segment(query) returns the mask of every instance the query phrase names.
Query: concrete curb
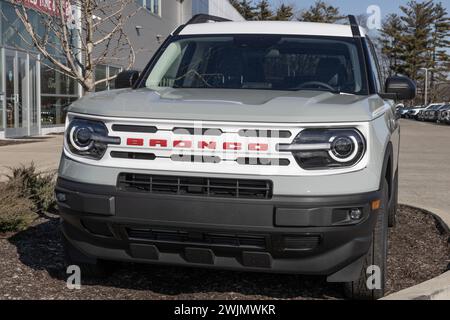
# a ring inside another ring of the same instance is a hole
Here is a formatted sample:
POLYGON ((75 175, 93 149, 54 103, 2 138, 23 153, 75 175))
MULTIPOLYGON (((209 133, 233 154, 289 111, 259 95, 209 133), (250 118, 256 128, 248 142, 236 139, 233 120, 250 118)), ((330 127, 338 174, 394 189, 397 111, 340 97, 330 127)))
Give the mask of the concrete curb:
POLYGON ((382 300, 450 300, 450 271, 437 277, 425 282, 390 295, 381 299, 382 300))
MULTIPOLYGON (((398 292, 387 296, 380 300, 450 300, 450 271, 449 271, 437 277, 417 285, 398 292)), ((435 217, 441 225, 444 231, 450 234, 450 214, 442 210, 431 208, 426 208, 413 204, 403 204, 406 206, 412 207, 427 212, 435 217)))

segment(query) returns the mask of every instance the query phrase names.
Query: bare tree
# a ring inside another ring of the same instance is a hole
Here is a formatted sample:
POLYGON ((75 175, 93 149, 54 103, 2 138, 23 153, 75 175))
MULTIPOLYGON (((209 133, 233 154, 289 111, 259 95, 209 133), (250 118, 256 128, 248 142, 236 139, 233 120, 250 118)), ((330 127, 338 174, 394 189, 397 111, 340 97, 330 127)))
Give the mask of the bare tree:
POLYGON ((25 35, 19 34, 21 38, 31 46, 58 69, 62 72, 75 79, 83 88, 85 92, 91 92, 95 90, 95 86, 103 82, 112 80, 113 78, 95 80, 95 67, 117 59, 127 60, 127 70, 133 65, 135 60, 135 51, 125 31, 125 26, 128 20, 134 16, 139 10, 133 4, 135 0, 50 0, 48 10, 38 10, 32 6, 35 1, 27 0, 14 0, 16 14, 24 25, 25 35), (39 23, 43 28, 35 28, 36 23, 32 23, 31 19, 36 17, 38 15, 39 23))

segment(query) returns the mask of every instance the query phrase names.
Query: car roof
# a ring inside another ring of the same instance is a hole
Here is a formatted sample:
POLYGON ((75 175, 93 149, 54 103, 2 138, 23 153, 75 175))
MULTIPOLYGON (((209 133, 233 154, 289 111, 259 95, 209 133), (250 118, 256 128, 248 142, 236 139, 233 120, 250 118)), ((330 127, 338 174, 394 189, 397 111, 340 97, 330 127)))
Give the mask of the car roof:
MULTIPOLYGON (((288 21, 246 21, 244 22, 212 22, 186 25, 180 33, 180 35, 194 35, 217 34, 266 34, 289 35, 324 36, 339 37, 354 37, 350 25, 319 23, 306 22, 288 21)), ((360 34, 364 37, 366 36, 366 32, 364 28, 360 27, 360 34)))

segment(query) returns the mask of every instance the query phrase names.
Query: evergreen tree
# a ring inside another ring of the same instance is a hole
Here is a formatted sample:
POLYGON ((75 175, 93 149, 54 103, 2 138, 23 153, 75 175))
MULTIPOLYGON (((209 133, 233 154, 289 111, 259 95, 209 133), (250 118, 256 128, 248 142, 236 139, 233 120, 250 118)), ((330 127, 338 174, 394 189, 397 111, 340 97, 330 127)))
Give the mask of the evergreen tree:
POLYGON ((241 8, 239 0, 229 0, 230 4, 240 13, 241 13, 242 7, 241 8))
POLYGON ((273 19, 276 20, 283 21, 287 21, 291 20, 292 16, 294 15, 293 11, 294 9, 293 7, 289 5, 281 4, 281 6, 277 8, 276 13, 273 19))
POLYGON ((422 80, 423 78, 421 68, 428 68, 432 67, 429 54, 431 46, 430 40, 432 35, 432 28, 434 12, 434 5, 432 0, 431 0, 420 3, 413 1, 408 2, 406 6, 401 6, 400 8, 403 14, 401 18, 404 24, 404 30, 399 39, 399 45, 403 48, 402 56, 403 64, 397 68, 399 72, 408 76, 414 80, 422 80))
MULTIPOLYGON (((246 1, 233 0, 229 0, 230 4, 245 18, 246 13, 246 9, 249 5, 246 1), (244 6, 245 4, 246 8, 244 8, 244 6), (243 2, 244 4, 242 4, 240 3, 243 2)), ((248 9, 250 13, 251 11, 251 7, 248 9)))
POLYGON ((271 20, 273 16, 273 11, 272 13, 271 8, 269 2, 266 0, 260 0, 257 4, 256 6, 255 15, 258 20, 271 20))
POLYGON ((307 10, 303 11, 298 19, 299 21, 314 22, 331 23, 335 23, 341 19, 346 18, 340 14, 339 8, 328 4, 321 0, 319 0, 307 10))
POLYGON ((386 77, 391 76, 400 72, 401 59, 403 55, 403 48, 401 42, 402 33, 405 31, 401 18, 396 14, 390 14, 384 19, 382 27, 380 31, 380 36, 378 40, 381 46, 382 59, 382 66, 386 77))
MULTIPOLYGON (((389 75, 396 74, 403 74, 408 76, 417 82, 419 88, 425 88, 425 73, 421 68, 426 68, 430 69, 430 96, 434 101, 439 94, 442 82, 446 81, 449 73, 450 59, 449 54, 447 50, 450 45, 449 37, 450 33, 450 20, 447 12, 441 3, 435 3, 430 0, 422 2, 410 1, 404 6, 400 7, 402 13, 400 16, 392 15, 388 16, 384 22, 379 41, 382 46, 382 50, 383 54, 386 58, 390 70, 389 75)), ((423 97, 418 97, 416 102, 420 101, 423 97)))
POLYGON ((233 1, 232 3, 238 11, 244 18, 246 20, 253 20, 255 16, 255 9, 256 9, 253 5, 252 1, 250 0, 242 0, 237 4, 239 5, 233 4, 233 2, 236 3, 239 1, 233 1))
POLYGON ((441 82, 445 81, 450 71, 450 57, 446 49, 446 48, 450 48, 450 18, 448 15, 447 10, 443 7, 442 3, 437 3, 434 8, 433 21, 434 19, 430 51, 431 57, 431 62, 433 70, 431 74, 431 79, 430 83, 431 93, 430 95, 433 100, 437 98, 438 91, 436 85, 441 82))

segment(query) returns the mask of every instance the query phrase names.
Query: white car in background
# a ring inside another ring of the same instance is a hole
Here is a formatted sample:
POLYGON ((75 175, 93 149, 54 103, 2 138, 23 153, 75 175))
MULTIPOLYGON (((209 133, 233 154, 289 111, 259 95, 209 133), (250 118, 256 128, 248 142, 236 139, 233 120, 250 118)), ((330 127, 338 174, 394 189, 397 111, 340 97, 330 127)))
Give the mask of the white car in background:
POLYGON ((417 117, 420 111, 427 109, 421 106, 416 106, 408 110, 407 115, 406 113, 406 118, 413 119, 417 120, 417 117))
POLYGON ((437 106, 443 105, 445 103, 432 103, 425 107, 419 106, 418 106, 410 110, 408 113, 409 118, 412 118, 416 120, 424 120, 423 116, 425 112, 426 111, 437 106))

